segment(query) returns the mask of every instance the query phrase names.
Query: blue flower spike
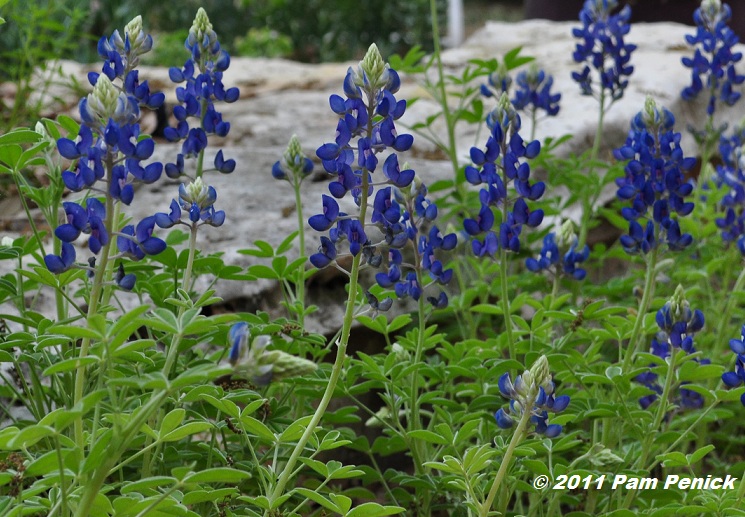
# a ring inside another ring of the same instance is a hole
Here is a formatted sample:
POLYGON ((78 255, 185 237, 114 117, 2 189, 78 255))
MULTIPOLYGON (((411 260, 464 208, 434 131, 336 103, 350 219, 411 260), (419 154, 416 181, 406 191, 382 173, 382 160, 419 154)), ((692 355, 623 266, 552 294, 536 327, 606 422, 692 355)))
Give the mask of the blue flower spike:
MULTIPOLYGON (((329 233, 322 237, 318 252, 308 258, 317 269, 333 265, 338 268, 337 258, 346 254, 343 245, 353 257, 361 254, 360 262, 363 267, 384 268, 375 275, 377 283, 385 289, 392 289, 399 298, 409 297, 418 301, 429 284, 448 284, 453 274, 437 257, 439 250, 450 251, 457 241, 454 234, 443 236, 434 224, 438 213, 436 205, 427 196, 427 188, 406 163, 401 164, 397 153, 408 151, 413 144, 413 136, 396 131, 396 122, 405 112, 407 102, 394 97, 400 86, 399 74, 385 63, 376 45, 372 44, 357 67, 349 67, 343 83, 344 97, 334 94, 328 99, 331 110, 338 116, 335 139, 320 146, 316 152, 325 170, 333 179, 329 184, 329 195, 322 195, 322 211, 310 217, 308 223, 314 230, 329 233), (359 215, 342 212, 337 201, 351 192, 355 205, 362 206, 364 196, 366 220, 361 220, 359 215), (408 245, 416 250, 420 259, 416 264, 403 264, 400 250, 408 245), (370 242, 370 226, 376 226, 383 238, 380 242, 370 242), (382 162, 382 172, 374 182, 373 177, 381 161, 378 155, 389 153, 382 162), (431 283, 422 280, 424 272, 429 273, 431 283)), ((305 160, 286 156, 283 162, 276 163, 272 171, 274 178, 290 180, 291 168, 287 162, 295 162, 299 168, 305 160)), ((393 299, 387 297, 381 300, 367 291, 367 299, 372 311, 384 311, 390 308, 393 299)), ((447 306, 448 296, 441 292, 426 298, 436 309, 447 306)))
MULTIPOLYGON (((727 386, 731 388, 736 388, 745 383, 745 325, 743 325, 741 329, 741 335, 740 339, 731 339, 729 344, 732 351, 736 355, 735 362, 734 371, 729 371, 722 374, 722 382, 727 386)), ((741 402, 745 407, 745 392, 741 397, 741 402)))
POLYGON ((745 81, 745 75, 738 73, 735 66, 743 57, 742 53, 733 51, 734 46, 738 43, 739 38, 728 25, 731 15, 731 8, 719 0, 702 0, 700 7, 694 13, 694 20, 696 24, 696 34, 686 36, 686 42, 694 48, 694 57, 682 57, 682 64, 691 70, 691 83, 682 90, 681 95, 684 100, 693 100, 703 92, 708 93, 707 112, 709 116, 713 116, 718 101, 728 106, 734 105, 742 96, 736 87, 745 81))
POLYGON ((693 193, 693 182, 685 180, 685 174, 694 167, 697 159, 684 157, 680 146, 681 134, 674 131, 675 118, 670 111, 656 103, 651 97, 647 97, 644 107, 632 120, 630 130, 625 145, 613 152, 617 160, 627 160, 624 177, 617 179, 617 196, 620 200, 631 202, 631 206, 623 207, 621 214, 629 223, 629 233, 621 237, 620 243, 628 254, 646 254, 665 243, 670 251, 681 251, 692 243, 692 235, 681 233, 677 217, 687 216, 693 211, 694 203, 685 199, 693 193))
POLYGON ((538 259, 530 257, 525 260, 527 269, 534 272, 547 271, 554 276, 567 277, 579 281, 585 278, 586 270, 579 266, 588 259, 590 251, 586 244, 581 250, 577 250, 578 242, 572 221, 567 220, 562 225, 558 233, 552 232, 546 235, 543 241, 543 246, 538 259))
POLYGON ((544 216, 543 210, 530 208, 529 203, 542 197, 546 184, 540 182, 530 182, 530 166, 526 159, 536 158, 540 151, 540 143, 536 140, 526 143, 520 135, 521 120, 507 94, 503 92, 496 107, 486 118, 490 133, 485 150, 472 148, 470 154, 476 167, 467 167, 466 174, 469 183, 482 185, 479 197, 482 206, 476 218, 465 218, 464 231, 475 238, 472 243, 472 249, 477 256, 489 255, 493 257, 501 249, 513 252, 520 252, 520 237, 523 227, 535 228, 541 224, 544 216), (506 216, 496 229, 494 210, 502 207, 508 206, 506 216), (507 190, 511 184, 514 189, 514 195, 507 190))
POLYGON ((554 438, 562 432, 562 426, 558 424, 548 424, 549 412, 558 413, 569 407, 570 397, 566 395, 555 396, 555 386, 551 377, 548 361, 545 356, 541 356, 530 369, 517 376, 513 384, 509 373, 503 374, 498 381, 498 385, 501 395, 510 401, 508 409, 501 408, 495 412, 495 419, 499 427, 503 429, 511 428, 528 412, 529 423, 535 426, 533 431, 548 438, 554 438))
POLYGON ((631 8, 626 4, 618 13, 612 14, 618 7, 618 0, 586 0, 580 14, 581 27, 573 29, 572 33, 574 37, 579 39, 573 54, 574 62, 585 65, 581 72, 572 72, 572 78, 579 84, 583 94, 604 99, 608 106, 622 97, 628 84, 628 77, 633 73, 634 67, 630 65, 630 58, 637 45, 625 43, 624 39, 630 29, 631 8))
MULTIPOLYGON (((692 310, 686 298, 684 288, 679 284, 674 294, 656 314, 656 322, 659 330, 651 342, 650 352, 664 361, 673 353, 679 350, 683 350, 688 354, 692 354, 697 351, 694 345, 695 335, 703 329, 705 322, 704 314, 698 309, 692 310)), ((650 370, 637 376, 635 380, 653 392, 639 399, 640 406, 645 409, 655 402, 664 391, 658 380, 658 375, 650 370)), ((680 383, 677 404, 684 409, 697 409, 703 406, 704 400, 701 395, 683 387, 688 383, 680 383)), ((695 362, 702 365, 709 364, 711 360, 694 358, 695 362)))
POLYGON ((271 382, 278 382, 285 379, 298 377, 310 374, 318 368, 314 362, 292 355, 281 350, 268 348, 272 343, 272 338, 264 334, 251 339, 251 330, 247 322, 238 322, 231 327, 228 334, 228 344, 230 348, 228 356, 229 362, 233 367, 236 375, 246 378, 255 385, 261 387, 266 386, 271 382))

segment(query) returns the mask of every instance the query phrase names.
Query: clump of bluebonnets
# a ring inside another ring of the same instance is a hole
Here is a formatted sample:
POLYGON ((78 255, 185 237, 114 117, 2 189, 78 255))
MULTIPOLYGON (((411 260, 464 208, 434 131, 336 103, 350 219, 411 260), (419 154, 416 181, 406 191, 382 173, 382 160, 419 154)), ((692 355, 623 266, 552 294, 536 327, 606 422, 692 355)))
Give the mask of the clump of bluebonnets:
POLYGON ((682 250, 692 243, 692 235, 681 232, 676 216, 686 216, 692 212, 695 203, 685 200, 693 191, 693 183, 685 179, 684 174, 695 165, 695 158, 685 158, 680 145, 681 134, 674 131, 675 118, 671 112, 648 97, 643 110, 632 119, 629 135, 624 146, 614 151, 614 156, 620 160, 629 160, 624 169, 626 175, 616 180, 618 199, 631 202, 631 206, 622 208, 622 215, 629 223, 629 234, 621 236, 620 241, 625 251, 631 254, 641 253, 646 254, 664 244, 671 250, 682 250))
MULTIPOLYGON (((152 216, 146 217, 136 224, 117 229, 117 204, 129 205, 134 198, 134 182, 151 183, 160 178, 163 168, 161 163, 141 164, 154 153, 154 142, 140 133, 139 121, 142 108, 156 109, 164 102, 163 93, 151 94, 146 80, 140 84, 136 68, 141 56, 152 48, 152 38, 143 32, 141 17, 137 16, 126 26, 123 39, 117 30, 110 38, 102 38, 98 44, 99 53, 104 60, 103 73, 89 73, 88 78, 94 90, 79 102, 81 125, 76 139, 60 138, 56 144, 60 155, 72 161, 70 168, 62 173, 63 184, 73 192, 89 191, 97 197, 87 197, 84 206, 77 202, 63 202, 66 222, 55 229, 55 235, 62 243, 60 255, 47 255, 44 260, 49 270, 57 275, 75 266, 76 254, 73 244, 82 234, 89 235, 88 246, 91 252, 100 258, 100 271, 104 270, 109 259, 109 248, 112 238, 116 234, 120 255, 111 258, 127 256, 135 260, 162 252, 166 246, 165 242, 152 235, 154 224, 152 216)), ((134 286, 134 276, 123 274, 123 267, 120 263, 119 272, 115 277, 121 287, 128 290, 134 286)), ((97 257, 91 257, 86 265, 80 267, 94 271, 97 257)))
POLYGON ((586 0, 579 16, 582 27, 573 29, 573 36, 581 40, 576 45, 573 58, 576 63, 584 64, 582 72, 572 72, 572 78, 579 84, 584 95, 591 95, 601 100, 601 109, 621 98, 628 83, 628 78, 633 72, 634 67, 629 64, 631 55, 637 46, 625 42, 624 38, 630 30, 629 20, 631 15, 631 9, 627 4, 617 14, 612 13, 618 6, 618 0, 586 0))
MULTIPOLYGON (((201 157, 208 144, 208 138, 211 134, 222 138, 228 135, 230 128, 230 123, 223 120, 222 115, 216 108, 216 101, 231 103, 239 99, 239 91, 237 87, 225 88, 222 81, 224 71, 230 66, 230 56, 221 46, 204 9, 199 8, 184 45, 191 55, 182 68, 173 67, 169 71, 169 77, 175 83, 184 85, 177 88, 176 93, 179 103, 172 112, 177 122, 176 127, 165 128, 164 136, 171 142, 183 141, 181 150, 175 162, 166 164, 165 171, 169 178, 177 178, 184 173, 184 158, 199 158, 201 167, 201 157), (196 124, 190 126, 189 119, 196 119, 196 124)), ((214 159, 214 170, 224 173, 230 173, 235 169, 236 163, 234 159, 226 159, 220 149, 214 159)), ((201 176, 201 169, 197 174, 201 176)))
MULTIPOLYGON (((679 284, 673 296, 656 314, 656 320, 659 330, 652 340, 650 352, 665 361, 671 354, 680 349, 689 354, 695 353, 694 336, 703 329, 705 321, 703 313, 698 309, 692 310, 689 303, 686 299, 683 288, 679 284)), ((645 410, 663 394, 663 389, 658 380, 658 375, 651 371, 637 375, 635 380, 654 392, 639 399, 639 403, 645 410)), ((679 406, 686 409, 696 409, 703 406, 704 400, 702 396, 696 392, 685 388, 686 382, 679 387, 678 402, 679 406)), ((711 360, 694 358, 700 364, 709 364, 711 360)))
POLYGON ((513 385, 509 373, 502 374, 498 382, 500 393, 510 401, 508 410, 501 408, 494 415, 499 428, 508 429, 515 425, 515 420, 520 420, 528 411, 529 415, 529 423, 535 426, 534 431, 549 438, 557 437, 562 432, 562 426, 558 424, 548 424, 549 412, 556 413, 563 411, 569 405, 570 397, 566 395, 555 396, 555 386, 550 373, 548 361, 545 356, 541 356, 532 367, 516 377, 513 385))
POLYGON ((694 20, 696 24, 696 34, 686 36, 686 42, 695 48, 693 57, 682 57, 683 66, 691 69, 691 84, 682 90, 681 94, 684 100, 694 99, 704 90, 708 96, 707 113, 711 116, 715 113, 717 100, 729 106, 734 105, 742 95, 732 87, 741 84, 745 81, 745 75, 737 73, 735 66, 742 58, 742 52, 734 52, 733 48, 740 38, 726 25, 731 17, 731 8, 719 0, 702 0, 701 5, 694 13, 694 20))
POLYGON ((578 249, 578 243, 573 224, 569 219, 561 227, 559 232, 551 232, 545 236, 539 258, 530 257, 526 259, 526 266, 529 270, 534 272, 547 271, 555 277, 568 277, 578 280, 584 280, 587 272, 580 265, 588 259, 590 251, 589 246, 585 245, 582 249, 578 249))
POLYGON ((527 202, 539 200, 545 191, 545 184, 541 182, 530 183, 530 165, 524 160, 536 157, 540 151, 540 143, 536 140, 526 143, 519 133, 521 125, 520 118, 506 93, 503 93, 496 108, 486 117, 490 133, 484 150, 472 146, 470 154, 474 166, 466 166, 465 173, 467 181, 474 185, 483 185, 479 195, 481 208, 477 217, 464 219, 464 228, 467 234, 474 237, 483 236, 472 241, 472 249, 477 256, 495 256, 500 249, 515 252, 520 251, 520 235, 524 225, 535 229, 542 221, 545 213, 540 209, 531 210, 527 202), (507 193, 511 184, 516 193, 507 193), (497 222, 495 212, 500 216, 497 222), (493 229, 498 222, 498 230, 493 229))
MULTIPOLYGON (((407 102, 394 97, 400 86, 399 75, 383 61, 377 47, 373 44, 357 68, 349 68, 343 86, 345 98, 335 94, 330 97, 330 108, 339 116, 334 143, 325 143, 316 150, 325 170, 336 178, 329 185, 330 196, 322 196, 323 211, 309 218, 309 225, 318 232, 329 231, 328 236, 322 236, 318 252, 310 256, 310 261, 316 267, 321 268, 334 264, 341 255, 338 249, 344 242, 353 258, 362 253, 363 265, 374 267, 386 266, 387 272, 378 275, 378 282, 385 287, 393 287, 399 297, 409 296, 418 300, 424 289, 419 272, 427 270, 434 281, 444 284, 452 277, 434 256, 434 249, 453 249, 455 236, 442 237, 436 226, 431 226, 429 236, 419 235, 423 223, 431 224, 437 216, 436 205, 426 198, 426 189, 420 181, 415 181, 415 172, 404 164, 402 169, 396 152, 405 152, 414 144, 412 135, 397 133, 395 123, 405 112, 407 102), (403 256, 400 250, 409 242, 414 243, 416 262, 405 276, 402 272, 403 256), (336 200, 344 197, 349 192, 360 211, 356 216, 342 212, 336 200), (390 150, 382 165, 383 178, 373 184, 372 174, 379 168, 379 154, 390 150), (377 226, 381 235, 378 242, 372 241, 368 226, 377 226), (374 196, 372 207, 368 202, 374 196)), ((385 310, 391 307, 392 299, 379 300, 368 292, 367 297, 373 309, 385 310)), ((429 299, 436 306, 444 306, 448 301, 444 294, 429 299)))
MULTIPOLYGON (((745 325, 743 325, 741 331, 741 335, 740 339, 731 339, 729 344, 731 349, 736 355, 734 371, 725 372, 722 376, 722 380, 724 384, 732 388, 736 388, 745 383, 745 325)), ((745 407, 745 392, 741 397, 741 402, 745 407)))

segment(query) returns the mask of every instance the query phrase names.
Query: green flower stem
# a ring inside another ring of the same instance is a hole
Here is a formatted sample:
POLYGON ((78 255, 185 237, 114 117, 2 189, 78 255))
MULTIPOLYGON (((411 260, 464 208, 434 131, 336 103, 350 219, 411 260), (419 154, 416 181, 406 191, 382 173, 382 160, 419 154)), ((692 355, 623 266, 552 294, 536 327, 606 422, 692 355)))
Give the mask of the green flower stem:
POLYGON ((430 0, 430 9, 433 40, 433 47, 435 59, 437 67, 437 84, 439 91, 439 103, 442 108, 442 113, 444 118, 447 131, 447 138, 448 146, 442 150, 446 152, 451 162, 453 168, 456 188, 458 195, 461 200, 465 199, 464 182, 458 181, 457 177, 459 170, 455 132, 455 121, 452 113, 447 103, 448 95, 446 90, 444 69, 441 57, 441 52, 439 28, 437 5, 436 0, 430 0))
MULTIPOLYGON (((357 296, 359 285, 359 277, 362 255, 359 253, 353 257, 350 273, 348 298, 344 316, 341 334, 337 343, 337 352, 326 389, 311 419, 286 463, 269 498, 271 504, 283 494, 295 466, 307 443, 324 414, 332 398, 342 372, 346 357, 346 351, 354 319, 357 296)), ((368 194, 369 180, 367 171, 363 169, 361 190, 359 220, 365 221, 368 204, 368 194)), ((372 133, 373 108, 369 108, 368 134, 372 133)))
MULTIPOLYGON (((421 429, 420 405, 419 390, 419 368, 416 366, 411 375, 410 412, 410 418, 407 419, 407 426, 409 431, 421 429)), ((414 365, 418 365, 422 359, 424 347, 426 325, 425 312, 425 302, 423 294, 419 296, 418 305, 418 333, 413 362, 414 365)), ((421 449, 424 444, 422 440, 414 439, 411 443, 411 450, 412 458, 416 474, 421 476, 422 472, 422 466, 425 460, 421 449)), ((420 286, 424 285, 422 281, 421 262, 417 249, 415 252, 415 258, 417 281, 420 286)))
POLYGON ((192 223, 190 228, 189 251, 187 263, 182 282, 182 289, 188 293, 191 288, 191 279, 193 271, 193 266, 197 248, 196 241, 198 228, 197 223, 192 223))
MULTIPOLYGON (((642 452, 636 464, 637 468, 643 468, 649 456, 653 444, 669 406, 669 398, 673 385, 673 381, 676 376, 676 360, 679 350, 673 347, 671 351, 670 360, 663 391, 659 398, 659 404, 653 425, 645 439, 642 448, 642 452)), ((627 495, 623 502, 623 508, 629 509, 638 491, 633 489, 628 491, 627 495)))
MULTIPOLYGON (((717 331, 715 335, 721 337, 718 341, 720 348, 723 344, 726 348, 726 344, 730 341, 727 339, 721 339, 725 336, 727 336, 727 328, 729 324, 730 316, 735 303, 735 298, 734 294, 742 291, 745 284, 745 268, 743 268, 736 281, 732 291, 733 295, 726 297, 726 304, 721 317, 717 331)), ((724 352, 725 348, 719 351, 724 352)))
POLYGON ((637 316, 628 345, 622 368, 624 374, 628 373, 632 365, 633 357, 637 350, 639 343, 640 334, 643 326, 643 322, 654 295, 658 249, 654 248, 648 256, 647 265, 643 295, 639 305, 637 316))
MULTIPOLYGON (((106 195, 106 218, 104 223, 107 232, 110 237, 108 241, 101 249, 100 260, 96 267, 89 298, 87 316, 98 314, 101 302, 103 289, 109 262, 112 241, 114 220, 117 216, 113 198, 106 195)), ((75 406, 84 397, 86 367, 78 363, 75 373, 74 395, 73 402, 75 406)), ((83 418, 81 414, 74 421, 74 432, 75 442, 81 453, 85 450, 85 441, 83 431, 83 418)), ((80 361, 87 357, 91 342, 91 338, 83 338, 78 357, 80 361)), ((111 183, 114 164, 113 156, 109 154, 106 161, 107 180, 111 183)))
POLYGON ((75 513, 75 517, 87 517, 99 492, 111 470, 117 463, 139 431, 141 427, 160 406, 168 395, 168 390, 160 390, 152 394, 148 402, 140 408, 135 417, 129 421, 120 436, 114 436, 106 450, 103 461, 95 470, 91 479, 84 483, 84 490, 75 513))
MULTIPOLYGON (((298 223, 298 234, 300 254, 299 257, 306 257, 305 238, 305 221, 303 215, 301 194, 300 190, 301 186, 301 182, 298 178, 296 174, 293 186, 295 193, 296 208, 298 223)), ((305 265, 298 270, 298 278, 296 282, 296 299, 299 303, 302 309, 297 315, 298 322, 304 330, 305 300, 305 265)))
POLYGON ((510 465, 512 457, 516 448, 523 440, 527 434, 525 430, 530 419, 531 413, 527 408, 532 407, 535 401, 535 397, 528 403, 520 419, 510 442, 501 462, 499 469, 486 499, 479 509, 479 517, 487 517, 489 513, 497 493, 510 465))
POLYGON ((56 450, 60 476, 60 482, 59 484, 60 492, 61 514, 65 515, 69 514, 68 506, 67 485, 64 473, 65 469, 64 460, 62 454, 62 448, 58 434, 55 438, 55 448, 56 450))
MULTIPOLYGON (((595 163, 598 157, 602 139, 605 113, 605 89, 601 87, 599 101, 600 106, 595 136, 590 156, 590 166, 587 174, 588 178, 593 178, 595 163)), ((586 242, 589 230, 590 220, 596 199, 591 199, 592 194, 587 189, 583 189, 582 194, 582 207, 583 209, 581 218, 577 249, 582 249, 586 242)))
POLYGON ((500 272, 501 302, 504 319, 507 338, 509 355, 509 359, 516 359, 516 354, 513 333, 508 285, 507 270, 507 255, 506 251, 503 247, 500 251, 500 272))

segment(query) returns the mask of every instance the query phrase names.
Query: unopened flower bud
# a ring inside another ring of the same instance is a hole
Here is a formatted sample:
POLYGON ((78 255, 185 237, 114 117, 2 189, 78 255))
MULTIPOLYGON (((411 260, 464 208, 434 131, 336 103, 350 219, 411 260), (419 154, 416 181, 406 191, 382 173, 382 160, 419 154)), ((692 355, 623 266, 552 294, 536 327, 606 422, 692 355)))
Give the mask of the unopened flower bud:
POLYGON ((364 74, 359 74, 367 80, 368 84, 357 84, 362 87, 369 87, 374 90, 382 87, 386 85, 388 81, 388 73, 386 64, 383 59, 376 44, 372 43, 368 49, 363 59, 359 64, 359 68, 364 74))

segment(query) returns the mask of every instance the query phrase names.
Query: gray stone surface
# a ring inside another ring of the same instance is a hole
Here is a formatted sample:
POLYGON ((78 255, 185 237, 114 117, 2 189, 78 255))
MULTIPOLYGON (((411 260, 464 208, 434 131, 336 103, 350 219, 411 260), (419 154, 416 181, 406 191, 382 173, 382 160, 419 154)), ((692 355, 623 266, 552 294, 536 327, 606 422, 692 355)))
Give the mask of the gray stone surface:
MULTIPOLYGON (((234 58, 224 78, 225 85, 241 87, 241 100, 221 109, 233 128, 224 142, 215 143, 239 163, 234 174, 207 176, 218 192, 216 208, 226 210, 227 220, 222 228, 200 230, 199 245, 205 251, 223 251, 226 262, 248 267, 257 260, 236 252, 261 238, 275 245, 296 228, 295 203, 290 186, 271 177, 271 165, 280 157, 292 133, 298 134, 306 153, 314 158, 317 146, 334 138, 336 116, 328 109, 328 95, 339 92, 348 64, 307 65, 282 60, 234 58)), ((523 46, 523 54, 535 56, 539 64, 555 77, 555 89, 563 94, 559 116, 541 121, 537 137, 575 135, 559 153, 581 153, 592 145, 597 117, 597 101, 582 96, 569 74, 579 67, 570 59, 575 44, 570 32, 575 23, 535 20, 512 24, 489 22, 461 46, 444 52, 443 58, 448 73, 457 73, 471 59, 500 58, 513 47, 523 46)), ((689 71, 681 65, 680 58, 690 52, 683 37, 693 29, 673 23, 635 24, 626 40, 639 45, 631 60, 636 69, 624 98, 613 106, 606 117, 603 154, 624 141, 631 116, 641 109, 646 95, 652 95, 676 114, 687 155, 696 150, 685 129, 688 124, 702 128, 705 114, 703 101, 688 105, 679 98, 680 90, 689 83, 689 71)), ((172 197, 176 196, 178 183, 165 179, 155 185, 138 188, 134 204, 126 211, 136 219, 157 211, 166 211, 172 197)), ((267 281, 252 283, 221 282, 218 293, 226 299, 258 300, 258 306, 266 310, 277 309, 276 285, 267 281)), ((434 156, 432 145, 423 138, 416 138, 413 150, 401 159, 409 161, 426 183, 453 175, 448 162, 420 157, 434 156)), ((423 97, 407 113, 402 122, 409 125, 435 114, 439 109, 422 88, 417 77, 404 77, 400 98, 423 97)), ((320 195, 327 192, 325 181, 306 181, 302 196, 306 219, 321 207, 320 195)), ((338 327, 340 300, 333 299, 334 308, 321 301, 324 309, 311 321, 312 330, 329 331, 338 327)), ((466 163, 470 146, 474 144, 477 128, 460 125, 457 134, 459 157, 466 163)), ((172 92, 165 69, 146 68, 141 71, 141 79, 149 79, 153 87, 172 92)), ((64 73, 83 80, 85 71, 96 67, 64 62, 64 73)), ((155 153, 158 159, 172 160, 179 147, 160 142, 155 153)), ((315 251, 319 237, 308 228, 307 253, 315 251)), ((54 109, 74 114, 77 100, 67 94, 70 102, 54 109)), ((730 122, 743 116, 742 103, 730 112, 733 116, 717 120, 730 122)), ((6 220, 23 217, 21 213, 5 212, 6 228, 15 227, 6 220)), ((64 91, 55 87, 51 94, 64 99, 64 91)), ((349 199, 341 203, 348 211, 353 208, 349 199)), ((482 129, 479 145, 484 145, 486 131, 482 129)), ((529 132, 529 121, 523 120, 524 129, 529 132)))

